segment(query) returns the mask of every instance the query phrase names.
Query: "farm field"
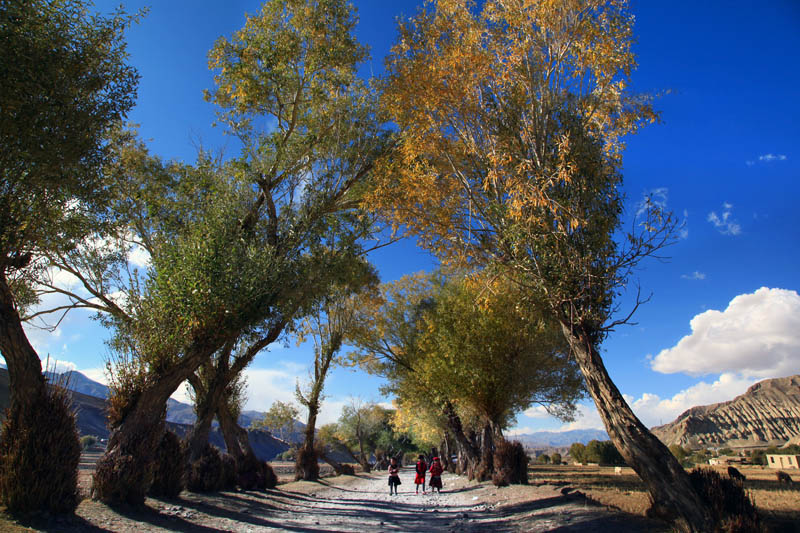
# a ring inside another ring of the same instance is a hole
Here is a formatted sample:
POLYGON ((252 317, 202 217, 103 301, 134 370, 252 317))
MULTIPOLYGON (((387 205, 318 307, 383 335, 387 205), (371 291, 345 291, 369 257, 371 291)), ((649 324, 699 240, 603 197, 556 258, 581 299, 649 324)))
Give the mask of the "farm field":
MULTIPOLYGON (((573 487, 598 503, 633 514, 643 516, 649 505, 649 498, 639 478, 631 468, 623 467, 621 474, 615 474, 615 468, 602 466, 552 465, 536 465, 529 468, 529 479, 531 484, 563 485, 573 487)), ((773 531, 800 532, 800 470, 786 470, 795 482, 789 487, 778 483, 775 474, 775 470, 757 466, 747 466, 738 469, 747 477, 743 487, 751 494, 758 509, 773 531)), ((718 466, 706 466, 726 476, 726 467, 718 466)))

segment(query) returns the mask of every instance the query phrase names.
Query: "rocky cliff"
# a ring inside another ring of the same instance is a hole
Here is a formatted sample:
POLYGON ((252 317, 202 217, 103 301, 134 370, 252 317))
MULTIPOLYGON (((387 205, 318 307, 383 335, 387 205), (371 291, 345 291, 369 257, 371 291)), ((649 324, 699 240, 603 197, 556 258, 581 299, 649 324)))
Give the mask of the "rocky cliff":
POLYGON ((800 437, 800 375, 764 380, 750 387, 746 393, 730 401, 706 406, 693 407, 682 414, 672 423, 652 428, 653 433, 667 445, 676 444, 690 448, 731 446, 737 447, 775 445, 779 446, 800 437))

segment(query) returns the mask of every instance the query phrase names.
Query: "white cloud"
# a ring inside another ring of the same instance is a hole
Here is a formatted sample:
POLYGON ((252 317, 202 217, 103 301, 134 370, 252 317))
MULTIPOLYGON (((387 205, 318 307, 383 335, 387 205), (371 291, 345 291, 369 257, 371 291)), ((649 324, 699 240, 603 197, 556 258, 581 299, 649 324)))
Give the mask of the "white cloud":
POLYGON ((668 199, 668 188, 664 187, 656 188, 644 193, 643 197, 637 205, 637 210, 636 215, 639 216, 645 213, 649 209, 654 206, 662 210, 666 210, 668 199))
POLYGON ((663 399, 656 394, 644 393, 639 399, 633 400, 628 398, 631 408, 644 424, 650 427, 671 422, 682 413, 692 407, 717 403, 730 400, 743 393, 759 379, 757 378, 745 377, 732 373, 724 373, 713 383, 701 382, 679 392, 670 398, 663 399))
POLYGON ((787 156, 783 154, 774 154, 768 153, 770 154, 765 154, 758 157, 759 161, 770 163, 776 161, 783 161, 787 160, 787 156))
POLYGON ((682 280, 683 279, 692 280, 702 280, 706 279, 706 274, 698 271, 694 271, 694 272, 690 274, 685 274, 681 275, 682 280))
POLYGON ((108 380, 105 367, 97 367, 99 368, 81 369, 80 368, 79 372, 84 375, 88 378, 104 385, 108 385, 108 380))
POLYGON ((688 239, 689 235, 688 222, 688 210, 684 209, 683 214, 684 219, 679 228, 679 239, 688 239))
POLYGON ((720 233, 727 235, 737 235, 741 233, 741 226, 736 220, 731 217, 733 205, 726 202, 723 205, 723 212, 719 215, 714 211, 710 212, 707 217, 707 221, 713 224, 720 233))
POLYGON ((552 416, 547 411, 545 407, 541 405, 536 405, 529 408, 523 412, 523 416, 524 415, 530 418, 538 419, 545 418, 549 418, 552 416))
POLYGON ((795 291, 780 289, 771 289, 763 287, 753 293, 736 296, 724 311, 709 310, 695 316, 690 323, 692 333, 682 338, 674 347, 663 350, 652 360, 651 365, 655 371, 663 373, 686 373, 692 375, 714 374, 735 372, 744 376, 764 378, 790 375, 800 372, 800 295, 795 291))
POLYGON ((605 427, 597 409, 593 403, 578 404, 575 421, 563 424, 557 431, 564 431, 588 429, 600 429, 604 431, 605 427))

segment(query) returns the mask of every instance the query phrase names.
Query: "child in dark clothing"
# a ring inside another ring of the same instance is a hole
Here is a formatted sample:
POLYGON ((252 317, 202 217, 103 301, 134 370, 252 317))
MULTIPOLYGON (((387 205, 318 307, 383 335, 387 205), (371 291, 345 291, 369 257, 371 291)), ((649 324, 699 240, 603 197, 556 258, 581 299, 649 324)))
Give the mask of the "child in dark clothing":
POLYGON ((431 464, 430 469, 431 476, 429 484, 430 490, 438 489, 438 492, 441 493, 442 483, 441 476, 443 472, 443 468, 438 457, 434 457, 431 464))
POLYGON ((416 465, 416 475, 415 479, 416 489, 416 493, 420 492, 419 491, 419 485, 422 484, 422 489, 423 495, 425 492, 425 478, 427 469, 427 465, 425 461, 424 455, 419 455, 419 459, 416 465))
POLYGON ((390 490, 390 495, 397 494, 397 488, 401 483, 399 476, 399 469, 396 458, 392 458, 389 465, 388 470, 389 475, 388 482, 390 490))

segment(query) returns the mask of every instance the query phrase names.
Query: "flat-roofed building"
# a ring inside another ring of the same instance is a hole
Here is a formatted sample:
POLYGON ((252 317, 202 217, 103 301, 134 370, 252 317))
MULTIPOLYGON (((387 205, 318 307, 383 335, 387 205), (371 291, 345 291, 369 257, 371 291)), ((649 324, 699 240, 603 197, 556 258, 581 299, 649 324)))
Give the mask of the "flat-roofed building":
POLYGON ((782 469, 787 468, 800 469, 800 456, 796 455, 767 454, 766 456, 767 466, 771 468, 782 469))

